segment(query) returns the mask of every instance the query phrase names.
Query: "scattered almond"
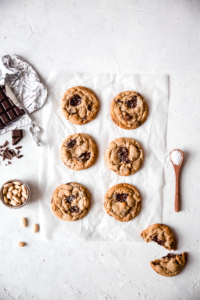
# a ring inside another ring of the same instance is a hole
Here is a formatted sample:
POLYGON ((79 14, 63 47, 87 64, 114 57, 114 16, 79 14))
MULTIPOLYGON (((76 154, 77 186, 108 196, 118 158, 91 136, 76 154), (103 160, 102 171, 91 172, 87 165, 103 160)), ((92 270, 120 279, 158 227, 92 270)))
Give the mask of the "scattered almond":
POLYGON ((23 247, 27 244, 24 242, 19 242, 18 245, 19 247, 23 247))
POLYGON ((26 220, 28 219, 23 217, 22 219, 22 223, 23 227, 27 227, 28 221, 26 220))
POLYGON ((34 233, 37 233, 39 230, 39 224, 34 224, 33 229, 34 233))

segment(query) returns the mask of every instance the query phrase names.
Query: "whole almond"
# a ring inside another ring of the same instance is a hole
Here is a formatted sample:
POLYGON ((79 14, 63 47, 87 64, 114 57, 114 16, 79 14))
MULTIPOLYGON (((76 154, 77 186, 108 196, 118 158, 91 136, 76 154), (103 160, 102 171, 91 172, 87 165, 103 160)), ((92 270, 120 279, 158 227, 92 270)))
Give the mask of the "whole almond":
POLYGON ((28 219, 23 217, 22 219, 22 223, 23 227, 27 227, 28 221, 26 220, 28 219))
POLYGON ((17 190, 21 188, 21 186, 17 185, 15 185, 15 189, 17 189, 17 190))
POLYGON ((39 231, 39 224, 34 224, 33 228, 33 232, 36 233, 39 231))
POLYGON ((14 200, 15 201, 20 204, 21 204, 21 200, 17 197, 16 196, 12 196, 12 197, 14 200))
POLYGON ((9 203, 9 201, 6 196, 5 194, 4 196, 4 202, 9 203))
POLYGON ((21 186, 23 192, 26 193, 27 193, 27 191, 24 185, 21 186))
POLYGON ((19 242, 18 245, 19 247, 23 247, 27 244, 24 242, 19 242))
POLYGON ((12 192, 8 192, 6 196, 7 196, 8 199, 11 199, 12 197, 12 192))
POLYGON ((5 187, 10 187, 14 184, 12 183, 8 183, 3 186, 5 187))
POLYGON ((26 200, 27 198, 27 194, 23 192, 22 191, 22 195, 26 200))
POLYGON ((12 191, 14 188, 14 186, 12 186, 8 188, 8 191, 12 191))
POLYGON ((19 194, 18 193, 18 190, 16 189, 15 189, 11 192, 15 195, 19 194))
POLYGON ((10 204, 14 206, 18 206, 20 204, 18 203, 13 200, 11 200, 10 204))
POLYGON ((27 200, 23 197, 21 197, 22 204, 23 203, 27 200))
POLYGON ((7 192, 8 188, 6 187, 4 187, 3 190, 3 194, 4 196, 7 192))

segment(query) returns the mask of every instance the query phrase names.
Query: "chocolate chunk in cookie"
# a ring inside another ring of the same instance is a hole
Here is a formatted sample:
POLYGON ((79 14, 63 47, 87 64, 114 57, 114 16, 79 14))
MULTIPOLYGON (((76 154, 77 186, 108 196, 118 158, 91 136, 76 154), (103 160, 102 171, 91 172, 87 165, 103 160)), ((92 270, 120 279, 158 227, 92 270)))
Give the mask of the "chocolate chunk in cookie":
POLYGON ((138 171, 141 166, 143 162, 143 151, 139 143, 132 139, 128 138, 118 138, 111 142, 111 143, 107 149, 105 155, 105 159, 108 166, 112 171, 121 176, 127 176, 133 174, 138 171))
POLYGON ((51 202, 51 207, 54 214, 59 218, 66 221, 74 221, 82 219, 88 213, 90 205, 90 194, 88 190, 83 186, 78 183, 74 182, 69 183, 71 184, 65 184, 61 185, 54 191, 51 202))
POLYGON ((126 222, 131 220, 137 216, 140 211, 141 205, 141 199, 138 190, 133 186, 129 184, 118 184, 109 189, 104 198, 104 208, 107 214, 108 214, 113 217, 117 220, 121 222, 126 222))
POLYGON ((154 270, 156 272, 160 275, 167 277, 171 277, 175 276, 180 273, 183 268, 184 268, 186 260, 186 254, 185 252, 179 255, 169 253, 168 255, 161 258, 160 260, 158 259, 155 260, 150 263, 151 266, 154 270))
POLYGON ((111 104, 111 117, 114 123, 118 126, 124 129, 134 129, 138 127, 143 124, 146 120, 148 113, 148 108, 147 104, 145 100, 139 93, 132 91, 124 91, 126 92, 122 92, 116 96, 113 100, 111 104))
POLYGON ((73 170, 81 170, 86 169, 93 165, 95 163, 97 156, 98 150, 96 145, 92 138, 88 135, 86 134, 80 133, 78 134, 74 134, 66 138, 62 143, 60 153, 61 159, 65 165, 69 168, 73 170))
POLYGON ((166 249, 170 251, 172 250, 176 250, 176 240, 174 235, 172 231, 168 226, 161 224, 155 224, 148 227, 148 228, 142 231, 140 235, 147 243, 153 241, 162 246, 166 249))
POLYGON ((93 120, 96 116, 99 109, 99 102, 95 94, 89 89, 85 87, 84 87, 79 86, 68 89, 62 97, 61 106, 62 112, 66 119, 75 124, 79 125, 83 125, 93 120))

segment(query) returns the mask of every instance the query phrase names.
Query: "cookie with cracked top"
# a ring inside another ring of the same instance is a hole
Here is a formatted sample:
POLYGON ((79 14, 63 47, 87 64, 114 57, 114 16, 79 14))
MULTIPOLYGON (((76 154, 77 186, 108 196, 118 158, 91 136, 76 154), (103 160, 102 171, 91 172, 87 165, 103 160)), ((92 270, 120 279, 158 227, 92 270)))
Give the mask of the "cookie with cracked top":
POLYGON ((69 89, 65 92, 62 98, 61 102, 61 106, 62 112, 65 118, 72 123, 78 125, 83 125, 93 120, 96 116, 99 109, 99 102, 94 92, 89 89, 85 87, 80 86, 76 86, 69 89))
POLYGON ((124 129, 135 129, 142 125, 146 120, 147 119, 148 111, 148 107, 146 102, 143 96, 138 93, 134 91, 126 91, 119 93, 112 101, 111 105, 111 109, 110 109, 112 121, 118 126, 124 129))
POLYGON ((109 189, 106 194, 104 198, 104 208, 107 214, 108 214, 112 217, 121 222, 126 222, 131 220, 137 216, 140 211, 141 207, 141 200, 140 195, 137 189, 133 186, 129 184, 122 183, 114 186, 109 189))
POLYGON ((93 165, 95 162, 97 157, 98 151, 96 144, 90 136, 86 134, 82 133, 77 133, 67 137, 63 142, 61 146, 60 153, 61 159, 64 164, 69 168, 73 170, 81 170, 86 169, 93 165))
POLYGON ((169 253, 168 255, 163 257, 159 260, 160 259, 157 259, 151 262, 150 264, 154 271, 158 273, 160 275, 167 277, 171 277, 175 276, 180 273, 183 268, 184 268, 186 260, 186 254, 185 252, 179 255, 169 253))
POLYGON ((153 241, 162 246, 166 249, 170 251, 172 250, 176 250, 176 240, 174 235, 172 231, 168 226, 161 224, 153 224, 142 231, 140 235, 144 240, 146 243, 153 241))
POLYGON ((90 194, 88 190, 83 186, 78 183, 74 182, 69 183, 65 184, 59 186, 54 192, 52 196, 51 205, 52 210, 56 217, 57 217, 65 221, 74 221, 82 219, 88 213, 90 206, 90 194))
POLYGON ((128 176, 133 174, 138 171, 141 166, 143 162, 143 151, 139 143, 133 139, 129 138, 118 138, 111 142, 105 153, 105 159, 106 163, 111 170, 117 174, 121 176, 128 176))

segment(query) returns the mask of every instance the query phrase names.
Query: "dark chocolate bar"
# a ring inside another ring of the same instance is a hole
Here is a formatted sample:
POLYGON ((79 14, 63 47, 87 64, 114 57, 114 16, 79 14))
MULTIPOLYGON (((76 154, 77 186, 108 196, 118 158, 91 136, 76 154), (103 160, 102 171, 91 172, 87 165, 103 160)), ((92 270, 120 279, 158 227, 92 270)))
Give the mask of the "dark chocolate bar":
POLYGON ((23 109, 21 109, 14 104, 10 98, 6 96, 5 91, 5 86, 0 86, 0 130, 4 128, 12 123, 16 121, 24 115, 25 113, 23 109))

